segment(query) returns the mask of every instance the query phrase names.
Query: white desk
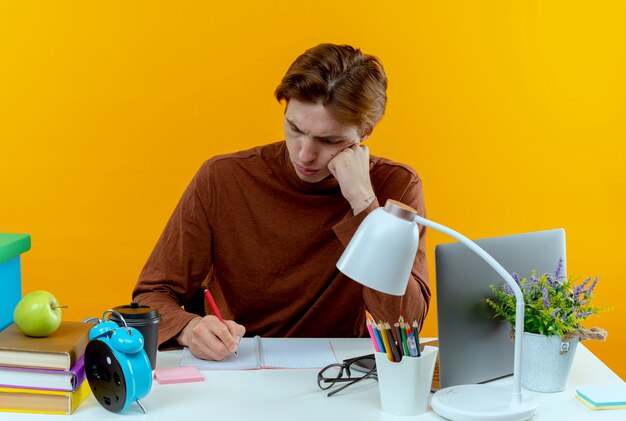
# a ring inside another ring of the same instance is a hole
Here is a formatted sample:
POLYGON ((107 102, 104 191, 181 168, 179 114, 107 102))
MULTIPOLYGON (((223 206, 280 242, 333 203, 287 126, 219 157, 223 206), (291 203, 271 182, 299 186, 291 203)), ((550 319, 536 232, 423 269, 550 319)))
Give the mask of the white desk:
MULTIPOLYGON (((186 421, 205 420, 209 421, 270 420, 328 421, 375 420, 380 421, 443 420, 432 411, 417 417, 398 417, 385 414, 381 411, 377 383, 368 380, 350 387, 330 398, 316 384, 317 370, 246 370, 242 371, 204 371, 206 382, 163 385, 153 382, 151 393, 141 400, 148 412, 145 416, 134 402, 123 414, 113 414, 101 407, 92 395, 78 407, 69 420, 75 421, 86 420, 143 419, 154 421, 186 421)), ((591 411, 575 400, 574 396, 576 387, 584 385, 608 385, 625 384, 622 380, 587 349, 579 344, 567 390, 559 393, 545 394, 523 391, 533 396, 538 404, 538 411, 534 420, 626 420, 626 410, 591 411)), ((332 344, 340 360, 373 352, 370 339, 333 339, 332 344)), ((61 420, 63 416, 17 413, 0 413, 0 420, 31 421, 61 420)), ((174 367, 179 365, 181 350, 158 353, 157 362, 158 367, 174 367)), ((508 377, 496 383, 510 385, 512 378, 508 377)))

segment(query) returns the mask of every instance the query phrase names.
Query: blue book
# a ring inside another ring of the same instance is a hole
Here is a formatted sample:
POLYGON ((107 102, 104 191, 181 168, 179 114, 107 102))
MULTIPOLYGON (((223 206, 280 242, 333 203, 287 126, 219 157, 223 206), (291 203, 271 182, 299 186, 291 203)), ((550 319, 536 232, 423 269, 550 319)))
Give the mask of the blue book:
POLYGON ((0 295, 0 331, 4 329, 13 322, 13 312, 15 307, 21 298, 21 275, 20 254, 30 249, 31 245, 30 234, 22 234, 0 233, 0 291, 3 291, 0 295))

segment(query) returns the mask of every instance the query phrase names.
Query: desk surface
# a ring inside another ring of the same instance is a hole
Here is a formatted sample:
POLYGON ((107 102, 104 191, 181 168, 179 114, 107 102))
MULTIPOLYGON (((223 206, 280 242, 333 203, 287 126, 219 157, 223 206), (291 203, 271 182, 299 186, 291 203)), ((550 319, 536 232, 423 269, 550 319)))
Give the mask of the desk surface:
MULTIPOLYGON (((155 381, 149 395, 141 400, 149 414, 144 415, 134 403, 121 415, 110 413, 100 406, 91 394, 70 417, 72 421, 103 419, 148 419, 158 421, 209 419, 214 420, 291 420, 310 421, 331 420, 345 421, 354 419, 383 421, 414 420, 443 420, 432 411, 417 417, 398 417, 385 414, 381 411, 377 382, 369 381, 354 385, 330 398, 316 386, 316 370, 275 370, 204 371, 205 382, 161 385, 155 381)), ((524 391, 538 402, 538 410, 534 420, 626 420, 626 410, 591 411, 575 400, 574 395, 577 387, 595 385, 624 385, 623 381, 585 347, 579 345, 567 389, 563 392, 546 394, 524 391)), ((372 352, 371 342, 367 339, 331 339, 338 360, 372 352)), ((63 416, 19 413, 0 413, 0 420, 31 421, 59 420, 63 416)), ((181 351, 158 352, 157 363, 158 367, 176 367, 180 363, 181 351)), ((493 383, 511 385, 512 376, 493 383)))

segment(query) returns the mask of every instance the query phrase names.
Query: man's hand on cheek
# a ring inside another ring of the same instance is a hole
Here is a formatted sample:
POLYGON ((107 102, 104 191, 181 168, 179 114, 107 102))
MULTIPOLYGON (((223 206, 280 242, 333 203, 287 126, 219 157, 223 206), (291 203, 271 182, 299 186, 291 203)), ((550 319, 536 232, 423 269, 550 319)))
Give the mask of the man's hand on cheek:
POLYGON ((375 198, 370 178, 369 151, 366 145, 353 145, 336 154, 329 162, 328 167, 330 172, 337 180, 340 186, 342 194, 350 204, 355 215, 366 209, 375 198))

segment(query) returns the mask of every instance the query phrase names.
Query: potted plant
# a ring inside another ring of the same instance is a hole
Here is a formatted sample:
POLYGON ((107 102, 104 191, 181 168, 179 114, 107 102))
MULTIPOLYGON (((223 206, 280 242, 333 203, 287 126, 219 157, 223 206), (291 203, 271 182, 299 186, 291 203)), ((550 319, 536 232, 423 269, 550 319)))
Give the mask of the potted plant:
MULTIPOLYGON (((525 304, 524 321, 524 331, 522 337, 522 386, 528 389, 543 392, 555 392, 564 390, 566 385, 577 344, 581 340, 589 339, 604 340, 607 334, 603 329, 595 328, 587 329, 582 324, 588 317, 608 309, 593 305, 593 292, 599 279, 588 278, 578 283, 572 276, 566 278, 563 274, 563 261, 561 257, 553 274, 547 273, 538 278, 534 270, 529 278, 521 278, 515 273, 511 274, 521 289, 525 304)), ((512 335, 515 322, 515 297, 508 283, 500 287, 490 286, 495 296, 486 300, 488 304, 494 311, 496 317, 501 316, 511 323, 512 335)))

